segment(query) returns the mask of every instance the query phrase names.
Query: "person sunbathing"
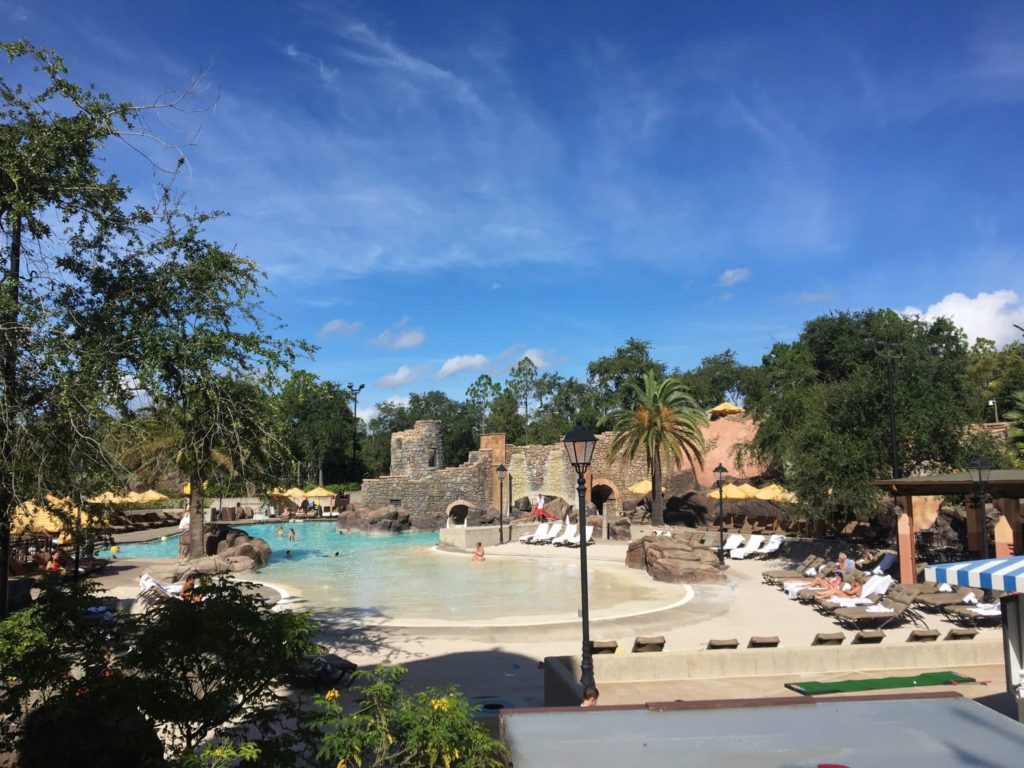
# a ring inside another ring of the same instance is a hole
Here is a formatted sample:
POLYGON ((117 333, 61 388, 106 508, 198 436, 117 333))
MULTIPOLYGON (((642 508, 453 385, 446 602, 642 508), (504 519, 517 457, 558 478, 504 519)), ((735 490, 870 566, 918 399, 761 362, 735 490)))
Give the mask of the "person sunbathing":
POLYGON ((821 591, 816 597, 820 600, 835 596, 846 598, 853 598, 861 596, 862 588, 862 580, 858 577, 853 577, 848 581, 842 582, 831 588, 821 591))

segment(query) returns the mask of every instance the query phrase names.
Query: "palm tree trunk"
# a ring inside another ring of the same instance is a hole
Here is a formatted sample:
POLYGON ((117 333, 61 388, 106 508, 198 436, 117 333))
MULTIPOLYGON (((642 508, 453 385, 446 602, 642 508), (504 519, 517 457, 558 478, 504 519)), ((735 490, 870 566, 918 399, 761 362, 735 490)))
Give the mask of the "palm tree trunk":
POLYGON ((663 501, 661 487, 662 477, 662 472, 660 452, 656 452, 651 458, 652 480, 652 505, 651 516, 652 524, 659 527, 664 525, 664 518, 663 501))
POLYGON ((190 473, 190 528, 188 532, 189 548, 189 559, 193 560, 205 556, 205 521, 202 479, 198 471, 190 473))

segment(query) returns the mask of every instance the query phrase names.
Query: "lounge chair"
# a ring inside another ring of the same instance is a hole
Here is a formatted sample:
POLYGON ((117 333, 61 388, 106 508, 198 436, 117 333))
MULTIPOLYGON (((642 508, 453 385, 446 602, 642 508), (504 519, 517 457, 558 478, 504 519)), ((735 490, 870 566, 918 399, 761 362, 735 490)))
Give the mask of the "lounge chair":
POLYGON ((812 554, 806 558, 799 564, 789 569, 775 569, 763 572, 762 577, 763 582, 767 584, 779 585, 786 580, 795 579, 807 578, 806 573, 812 567, 816 569, 826 561, 822 558, 812 554))
POLYGON ((914 605, 936 612, 940 611, 947 606, 961 604, 975 603, 982 598, 982 590, 968 587, 957 587, 948 592, 938 592, 915 596, 914 605))
POLYGON ((519 543, 533 543, 536 539, 546 536, 550 527, 550 523, 546 522, 538 524, 537 528, 533 533, 525 534, 519 537, 519 543))
POLYGON ((779 552, 785 541, 785 536, 781 534, 771 534, 763 545, 755 551, 748 553, 747 557, 753 557, 763 559, 774 556, 779 552))
POLYGON ((562 525, 559 521, 550 525, 548 532, 545 535, 536 537, 529 542, 532 544, 548 544, 560 535, 562 525))
MULTIPOLYGON (((593 538, 594 526, 588 524, 585 528, 585 540, 588 545, 593 543, 593 538)), ((577 532, 576 536, 566 542, 565 546, 576 547, 581 546, 581 541, 579 533, 577 532)))
POLYGON ((765 537, 759 534, 751 534, 744 545, 732 549, 729 553, 730 558, 735 559, 744 559, 758 550, 765 543, 765 537))
POLYGON ((880 602, 867 607, 839 608, 832 612, 832 616, 842 625, 859 630, 866 628, 882 629, 888 626, 908 619, 912 620, 915 624, 920 623, 927 627, 922 617, 914 611, 909 603, 895 601, 884 597, 880 602))
POLYGON ((720 549, 726 553, 728 553, 744 544, 745 538, 742 534, 734 533, 728 536, 721 548, 717 547, 713 547, 716 552, 720 549))
MULTIPOLYGON (((850 608, 870 605, 878 602, 881 597, 890 593, 895 580, 890 576, 879 576, 873 575, 866 580, 862 587, 860 597, 843 597, 836 595, 816 601, 828 611, 838 608, 850 608)), ((895 598, 899 595, 889 595, 895 598)), ((905 602, 912 602, 909 598, 905 602)))
POLYGON ((566 525, 564 532, 559 536, 552 539, 550 543, 556 546, 566 546, 570 541, 576 537, 577 531, 577 524, 571 524, 566 525))
POLYGON ((997 603, 980 603, 976 605, 959 604, 947 606, 943 609, 945 614, 954 622, 965 627, 991 626, 1000 624, 1002 620, 1002 611, 997 603))

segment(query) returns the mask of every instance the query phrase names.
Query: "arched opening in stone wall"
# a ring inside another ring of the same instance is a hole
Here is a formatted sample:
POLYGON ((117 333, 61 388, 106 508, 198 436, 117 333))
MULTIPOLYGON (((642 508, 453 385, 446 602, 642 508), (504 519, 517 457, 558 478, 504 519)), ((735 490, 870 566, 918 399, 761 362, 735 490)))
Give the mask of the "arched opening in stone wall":
POLYGON ((453 502, 447 507, 446 512, 447 526, 450 527, 454 525, 465 525, 466 521, 471 505, 469 501, 459 499, 453 502))
POLYGON ((605 479, 598 478, 593 481, 591 490, 590 499, 597 509, 599 514, 604 515, 610 515, 614 512, 621 510, 621 497, 615 484, 605 479))

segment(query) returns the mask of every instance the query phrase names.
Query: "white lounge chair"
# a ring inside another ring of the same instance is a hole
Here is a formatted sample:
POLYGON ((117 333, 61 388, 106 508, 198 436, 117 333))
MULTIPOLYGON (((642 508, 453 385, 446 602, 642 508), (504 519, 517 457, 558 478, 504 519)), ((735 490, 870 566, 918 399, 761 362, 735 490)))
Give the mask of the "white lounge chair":
POLYGON ((782 534, 771 534, 765 544, 755 551, 748 553, 747 557, 765 558, 775 554, 781 549, 786 537, 782 534))
POLYGON ((545 535, 534 538, 530 543, 535 544, 549 544, 556 538, 557 538, 562 529, 562 525, 559 521, 551 524, 548 531, 545 535))
POLYGON ((745 545, 733 548, 729 553, 730 558, 735 559, 744 559, 747 555, 755 553, 762 545, 765 541, 765 537, 759 534, 752 534, 745 545))
POLYGON ((538 525, 536 530, 532 533, 525 534, 519 537, 519 543, 532 543, 537 538, 547 535, 550 525, 548 522, 543 522, 538 525))
MULTIPOLYGON (((585 528, 586 541, 588 545, 593 543, 593 536, 594 526, 588 524, 585 528)), ((581 546, 581 540, 578 532, 575 537, 566 542, 566 546, 577 547, 581 546)))
POLYGON ((556 546, 562 546, 567 544, 572 539, 576 537, 578 528, 577 524, 568 524, 565 529, 563 534, 553 539, 551 543, 556 546))
POLYGON ((716 552, 720 549, 726 553, 730 552, 734 549, 743 545, 745 538, 742 534, 736 533, 729 535, 721 548, 715 546, 714 548, 716 552))

